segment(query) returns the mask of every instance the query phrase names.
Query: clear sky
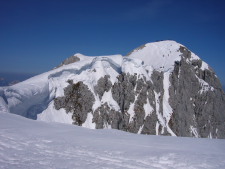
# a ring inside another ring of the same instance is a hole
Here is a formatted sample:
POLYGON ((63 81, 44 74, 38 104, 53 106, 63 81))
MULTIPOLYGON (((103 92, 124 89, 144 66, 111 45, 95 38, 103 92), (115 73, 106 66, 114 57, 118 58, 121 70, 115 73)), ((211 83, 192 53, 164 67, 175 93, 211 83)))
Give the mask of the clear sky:
POLYGON ((143 44, 160 40, 172 39, 186 46, 205 61, 210 64, 220 78, 222 83, 225 84, 225 0, 0 0, 0 72, 42 73, 51 69, 68 57, 76 53, 81 53, 87 55, 92 55, 127 54, 133 49, 143 44))

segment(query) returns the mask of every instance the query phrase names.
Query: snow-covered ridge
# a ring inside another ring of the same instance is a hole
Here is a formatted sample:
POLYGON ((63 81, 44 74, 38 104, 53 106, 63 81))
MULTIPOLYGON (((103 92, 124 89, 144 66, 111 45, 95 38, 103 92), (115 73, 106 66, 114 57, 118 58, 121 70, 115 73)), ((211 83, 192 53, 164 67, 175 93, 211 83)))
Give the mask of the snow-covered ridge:
MULTIPOLYGON (((87 91, 81 96, 93 96, 93 104, 87 112, 82 112, 82 118, 81 123, 83 127, 92 128, 115 128, 136 133, 179 136, 201 136, 200 132, 197 128, 196 121, 191 122, 187 125, 188 129, 177 129, 185 131, 178 132, 174 123, 178 121, 179 116, 173 115, 178 113, 176 107, 179 107, 176 102, 170 100, 172 97, 177 98, 181 96, 195 98, 200 98, 196 101, 189 98, 184 101, 185 104, 190 104, 191 114, 196 109, 191 105, 203 105, 197 101, 201 100, 201 95, 210 92, 216 92, 214 84, 209 81, 205 82, 205 77, 206 73, 212 73, 207 64, 201 60, 198 56, 191 52, 184 46, 174 41, 162 41, 160 42, 148 43, 130 53, 129 56, 116 55, 102 56, 87 56, 77 53, 72 59, 68 59, 57 68, 29 79, 25 81, 9 87, 0 88, 0 112, 8 112, 43 121, 67 123, 71 124, 78 119, 77 115, 71 109, 68 113, 68 107, 62 107, 56 110, 55 99, 62 101, 65 96, 65 88, 82 82, 83 88, 87 91), (196 84, 190 89, 185 87, 181 90, 176 89, 182 84, 189 83, 189 81, 196 84), (194 87, 199 92, 191 93, 194 87), (189 128, 195 128, 195 131, 191 130, 188 134, 189 128)), ((220 126, 214 126, 214 128, 208 130, 204 137, 206 137, 214 133, 213 138, 222 137, 220 126), (220 132, 215 133, 214 129, 220 132)), ((87 103, 89 98, 83 98, 87 103)), ((75 102, 80 100, 75 97, 75 102)), ((67 106, 66 102, 61 105, 67 106)), ((182 105, 179 109, 183 110, 182 105)), ((83 106, 80 102, 78 105, 83 106)), ((87 110, 83 107, 82 110, 87 110)), ((211 124, 205 124, 206 126, 211 124)))
MULTIPOLYGON (((155 69, 159 71, 171 71, 174 67, 174 63, 175 61, 179 61, 181 60, 181 56, 180 47, 182 47, 187 48, 181 44, 180 44, 175 41, 167 40, 165 41, 161 41, 152 43, 148 43, 134 50, 127 55, 132 58, 137 58, 143 61, 144 61, 145 65, 150 65, 155 69)), ((191 52, 191 56, 190 60, 200 60, 200 59, 196 54, 192 53, 191 52)), ((202 69, 206 69, 208 68, 207 64, 203 61, 202 69)))
POLYGON ((181 57, 180 58, 181 53, 179 51, 180 46, 184 46, 174 41, 159 41, 161 42, 149 43, 148 43, 133 51, 129 54, 129 57, 133 58, 137 58, 143 60, 146 65, 150 65, 155 69, 162 71, 167 71, 173 68, 174 62, 176 61, 180 61, 181 57))
POLYGON ((222 169, 225 164, 225 152, 224 150, 225 144, 224 140, 216 140, 204 139, 164 137, 156 136, 137 135, 116 130, 91 130, 75 126, 56 123, 48 123, 26 119, 13 114, 6 113, 0 115, 0 168, 8 169, 17 168, 15 169, 34 168, 42 169, 51 168, 64 168, 71 169, 78 168, 82 169, 91 168, 95 169, 104 168, 125 168, 129 169, 140 168, 213 168, 222 169))

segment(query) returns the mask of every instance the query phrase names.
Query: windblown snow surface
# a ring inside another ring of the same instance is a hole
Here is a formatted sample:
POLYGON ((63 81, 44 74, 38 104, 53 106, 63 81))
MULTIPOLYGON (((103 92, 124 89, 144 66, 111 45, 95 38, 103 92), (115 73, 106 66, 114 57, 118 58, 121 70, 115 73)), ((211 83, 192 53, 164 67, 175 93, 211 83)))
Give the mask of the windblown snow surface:
POLYGON ((20 116, 8 113, 0 113, 0 169, 25 169, 29 168, 48 169, 55 169, 94 168, 98 169, 103 168, 118 168, 116 169, 127 168, 135 169, 142 168, 175 168, 184 169, 204 168, 221 169, 225 167, 225 144, 224 140, 216 139, 184 138, 178 137, 141 135, 133 134, 111 129, 97 130, 93 130, 72 125, 53 122, 49 123, 27 119, 20 116))

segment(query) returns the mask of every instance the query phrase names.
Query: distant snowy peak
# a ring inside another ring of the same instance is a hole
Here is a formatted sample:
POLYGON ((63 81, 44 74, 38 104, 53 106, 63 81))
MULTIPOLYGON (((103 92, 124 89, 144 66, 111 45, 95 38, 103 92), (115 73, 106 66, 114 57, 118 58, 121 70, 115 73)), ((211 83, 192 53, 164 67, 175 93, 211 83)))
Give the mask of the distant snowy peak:
MULTIPOLYGON (((174 65, 176 61, 180 61, 182 56, 184 52, 190 54, 184 56, 188 56, 187 61, 187 62, 191 62, 194 60, 200 60, 200 58, 196 55, 188 50, 186 47, 181 44, 177 43, 176 41, 166 40, 164 41, 155 42, 151 43, 148 43, 139 47, 135 49, 130 53, 127 55, 132 58, 137 58, 144 61, 144 64, 147 65, 152 66, 154 70, 155 69, 159 71, 168 72, 166 71, 171 71, 174 69, 174 65)), ((208 66, 204 61, 202 64, 202 69, 208 68, 208 66)))

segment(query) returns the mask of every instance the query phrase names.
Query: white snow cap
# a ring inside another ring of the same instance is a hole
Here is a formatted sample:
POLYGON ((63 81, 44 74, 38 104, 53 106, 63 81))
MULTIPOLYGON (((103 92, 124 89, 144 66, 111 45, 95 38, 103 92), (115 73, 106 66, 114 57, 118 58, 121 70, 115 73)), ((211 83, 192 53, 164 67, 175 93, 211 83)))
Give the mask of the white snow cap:
MULTIPOLYGON (((181 60, 181 56, 180 47, 184 47, 187 48, 185 46, 172 40, 163 40, 165 41, 160 41, 156 42, 148 43, 139 47, 131 52, 131 53, 127 55, 132 58, 136 58, 141 60, 144 61, 144 65, 152 66, 152 68, 156 70, 165 72, 173 70, 175 61, 179 61, 181 60)), ((191 53, 191 57, 189 61, 196 60, 200 60, 200 59, 197 55, 192 52, 191 53)), ((208 69, 208 64, 203 61, 201 69, 204 70, 204 69, 208 69)))
POLYGON ((162 41, 150 43, 148 43, 132 51, 129 55, 129 57, 136 58, 143 60, 145 65, 150 65, 155 69, 161 71, 167 71, 171 69, 173 69, 175 60, 176 61, 180 61, 181 57, 180 56, 181 54, 179 50, 180 46, 184 46, 174 41, 168 40, 164 41, 162 41))
MULTIPOLYGON (((128 55, 129 58, 132 58, 137 59, 143 61, 143 62, 145 66, 144 67, 148 66, 152 67, 153 70, 161 71, 165 72, 170 71, 170 72, 174 69, 174 65, 175 61, 180 61, 182 53, 180 51, 180 47, 183 47, 187 49, 185 46, 175 41, 171 40, 163 40, 165 41, 160 41, 156 42, 148 43, 139 47, 135 49, 129 54, 128 55)), ((74 56, 79 57, 80 61, 88 59, 92 59, 98 57, 104 57, 102 56, 86 56, 82 54, 78 53, 77 52, 74 56)), ((191 56, 188 60, 188 61, 197 60, 201 60, 197 55, 192 52, 191 51, 191 56)), ((201 70, 209 69, 208 64, 203 61, 202 60, 202 65, 201 70)), ((112 55, 110 56, 103 56, 106 57, 113 57, 117 55, 112 55)))

